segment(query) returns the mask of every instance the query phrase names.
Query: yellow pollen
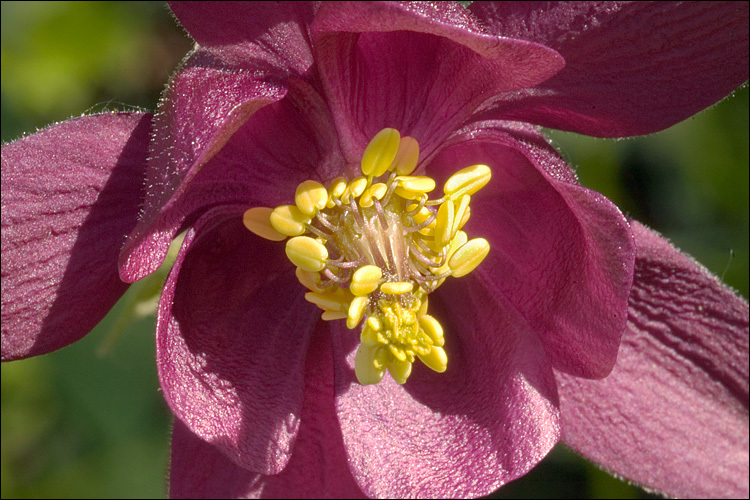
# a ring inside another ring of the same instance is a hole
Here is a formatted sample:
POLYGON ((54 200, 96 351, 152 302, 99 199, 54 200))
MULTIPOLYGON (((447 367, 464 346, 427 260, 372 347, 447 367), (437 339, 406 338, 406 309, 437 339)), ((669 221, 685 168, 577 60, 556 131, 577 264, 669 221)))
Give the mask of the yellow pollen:
POLYGON ((387 128, 377 133, 364 150, 361 161, 362 176, 349 180, 341 176, 324 185, 312 180, 301 183, 294 194, 294 204, 272 208, 254 207, 245 212, 242 223, 254 234, 273 241, 286 240, 286 255, 296 267, 296 278, 309 290, 304 298, 321 309, 323 321, 345 320, 349 330, 361 325, 360 346, 355 357, 355 374, 361 384, 377 384, 387 372, 399 385, 407 382, 416 358, 435 372, 445 372, 448 362, 443 328, 438 320, 427 313, 428 296, 449 277, 461 277, 473 271, 489 253, 489 242, 482 238, 469 239, 463 228, 471 215, 470 198, 490 181, 492 171, 485 165, 474 165, 459 170, 444 183, 442 198, 430 200, 428 195, 437 185, 432 177, 413 175, 419 164, 419 145, 415 139, 401 136, 398 130, 387 128))

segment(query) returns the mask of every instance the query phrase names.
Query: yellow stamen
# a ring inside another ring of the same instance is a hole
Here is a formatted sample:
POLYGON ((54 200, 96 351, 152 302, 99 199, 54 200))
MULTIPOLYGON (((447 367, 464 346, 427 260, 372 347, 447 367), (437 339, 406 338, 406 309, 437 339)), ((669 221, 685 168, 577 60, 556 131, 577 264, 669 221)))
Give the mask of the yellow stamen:
POLYGON ((340 177, 331 181, 326 188, 317 181, 308 180, 300 184, 295 192, 294 205, 282 205, 274 209, 259 207, 248 210, 242 219, 248 229, 264 238, 279 241, 287 236, 286 254, 296 268, 296 277, 309 291, 304 298, 322 310, 322 319, 329 321, 344 319, 349 330, 361 325, 360 346, 355 357, 355 373, 361 384, 379 383, 386 370, 397 383, 404 384, 412 372, 413 363, 418 359, 427 367, 437 372, 446 371, 445 333, 437 319, 428 314, 428 295, 440 286, 446 278, 464 276, 477 267, 489 252, 489 243, 483 238, 470 239, 462 229, 469 219, 471 196, 489 182, 492 173, 486 165, 475 165, 458 171, 444 184, 444 197, 430 201, 428 193, 435 189, 435 182, 431 177, 412 175, 419 162, 419 145, 412 137, 403 137, 394 129, 384 129, 371 140, 362 156, 361 167, 362 176, 350 180, 340 177))
POLYGON ((363 175, 368 176, 378 177, 384 174, 391 166, 398 152, 400 139, 400 133, 396 130, 391 128, 387 128, 382 130, 370 141, 363 154, 361 162, 361 168, 363 175))
POLYGON ((363 343, 359 348, 355 357, 355 374, 359 382, 364 385, 379 383, 385 373, 385 366, 378 362, 378 351, 383 348, 372 346, 365 346, 363 343))
POLYGON ((377 289, 379 281, 382 277, 382 270, 378 267, 374 265, 366 265, 357 270, 353 275, 350 286, 350 292, 357 296, 365 296, 377 289))
POLYGON ((307 271, 297 266, 295 274, 301 284, 313 291, 320 292, 324 290, 321 287, 321 278, 319 273, 315 272, 307 271))
POLYGON ((452 230, 452 235, 454 235, 465 225, 469 218, 470 214, 470 209, 469 205, 471 196, 467 194, 465 194, 458 199, 458 206, 455 211, 454 223, 452 230))
POLYGON ((454 235, 453 229, 454 225, 455 208, 452 201, 448 200, 440 205, 437 214, 435 230, 435 246, 439 248, 444 246, 450 242, 454 235))
POLYGON ((434 345, 442 347, 444 344, 443 329, 439 322, 433 317, 423 313, 419 318, 419 324, 425 334, 427 334, 434 345))
POLYGON ((444 194, 452 199, 456 199, 465 194, 472 195, 487 184, 491 177, 491 171, 488 166, 479 164, 462 169, 452 175, 446 182, 444 186, 444 194))
POLYGON ((433 346, 427 355, 418 354, 421 361, 428 367, 437 372, 441 373, 445 371, 447 367, 447 355, 442 347, 433 346))
POLYGON ((347 321, 347 326, 350 330, 354 328, 359 324, 363 317, 365 309, 369 301, 368 297, 357 297, 352 300, 348 310, 347 321))
POLYGON ((402 359, 397 356, 389 359, 387 366, 389 372, 395 381, 400 384, 404 384, 410 375, 412 370, 412 363, 406 359, 402 359))
POLYGON ((272 241, 282 241, 288 236, 279 232, 271 225, 270 216, 274 209, 266 207, 254 207, 244 212, 243 217, 243 223, 248 230, 259 236, 272 241))
POLYGON ((381 291, 386 294, 393 295, 398 295, 407 293, 411 292, 413 288, 413 284, 410 282, 390 282, 384 283, 381 287, 381 291))
POLYGON ((414 171, 418 163, 419 151, 419 146, 417 141, 413 137, 402 137, 399 144, 398 152, 393 162, 393 169, 400 175, 409 175, 414 171))
POLYGON ((331 321, 343 319, 347 318, 347 314, 342 312, 329 310, 327 310, 322 313, 321 318, 326 321, 331 321))
POLYGON ((395 189, 395 193, 406 199, 418 199, 427 193, 435 189, 436 185, 435 181, 431 177, 417 176, 396 176, 397 187, 395 189))
POLYGON ((286 254, 290 261, 304 270, 315 272, 320 271, 324 269, 328 258, 328 252, 325 246, 315 239, 305 236, 297 236, 289 240, 286 245, 286 254))
POLYGON ((349 307, 349 303, 352 299, 352 297, 342 289, 338 289, 331 292, 309 292, 305 294, 305 299, 324 310, 338 311, 344 314, 344 317, 347 317, 347 311, 349 307))
POLYGON ((307 216, 300 211, 296 206, 288 205, 282 205, 274 209, 269 217, 270 223, 275 230, 282 234, 289 236, 298 236, 304 234, 307 230, 305 226, 310 220, 307 216))
POLYGON ((381 200, 387 192, 388 188, 386 184, 382 183, 376 183, 366 190, 362 195, 359 202, 360 206, 364 208, 372 206, 374 202, 373 199, 381 200))
POLYGON ((295 195, 295 204, 302 213, 308 216, 313 216, 319 210, 324 208, 328 200, 328 192, 323 185, 315 181, 307 180, 300 184, 297 188, 295 195))
POLYGON ((347 180, 343 177, 338 177, 333 180, 329 183, 328 193, 329 197, 326 206, 328 208, 333 208, 335 205, 335 199, 340 199, 346 189, 347 185, 347 180))
POLYGON ((450 259, 448 264, 454 277, 461 277, 471 272, 482 262, 489 252, 489 243, 484 238, 476 238, 469 241, 457 250, 450 259))
POLYGON ((343 203, 348 203, 351 197, 358 198, 364 191, 367 186, 367 180, 363 177, 359 177, 350 182, 343 194, 342 199, 343 203))

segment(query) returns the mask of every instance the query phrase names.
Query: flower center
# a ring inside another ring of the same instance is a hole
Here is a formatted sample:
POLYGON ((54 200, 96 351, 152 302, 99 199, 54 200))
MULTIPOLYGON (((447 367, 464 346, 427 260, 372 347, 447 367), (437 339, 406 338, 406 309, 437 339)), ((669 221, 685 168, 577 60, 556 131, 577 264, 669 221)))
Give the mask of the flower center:
POLYGON ((443 330, 439 322, 427 313, 428 296, 450 276, 461 277, 474 270, 489 253, 489 243, 483 237, 469 240, 462 228, 470 217, 470 197, 490 180, 491 170, 485 165, 474 165, 458 171, 446 181, 442 198, 430 201, 428 195, 437 185, 431 177, 410 175, 418 165, 419 147, 417 141, 410 137, 401 137, 397 129, 385 128, 372 139, 365 150, 361 162, 362 176, 351 180, 339 176, 326 187, 311 179, 297 186, 294 205, 283 205, 275 208, 257 207, 244 212, 243 221, 248 230, 273 242, 286 239, 286 255, 297 268, 296 277, 310 290, 304 297, 323 310, 322 320, 345 320, 348 328, 353 329, 362 323, 361 344, 355 357, 355 371, 360 384, 379 383, 387 369, 397 383, 403 384, 409 378, 416 356, 433 371, 444 372, 447 366, 443 330))

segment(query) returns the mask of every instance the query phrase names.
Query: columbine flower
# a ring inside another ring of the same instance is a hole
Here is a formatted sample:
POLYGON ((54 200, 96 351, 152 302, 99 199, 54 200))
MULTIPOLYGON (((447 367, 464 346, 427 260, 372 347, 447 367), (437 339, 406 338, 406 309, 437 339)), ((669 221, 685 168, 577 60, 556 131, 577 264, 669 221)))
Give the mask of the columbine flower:
POLYGON ((85 335, 126 288, 121 279, 130 283, 156 270, 177 232, 188 230, 159 302, 156 358, 164 394, 176 417, 172 446, 171 493, 176 496, 356 496, 468 496, 485 494, 530 470, 560 438, 601 465, 643 485, 676 495, 747 495, 748 304, 646 227, 626 219, 606 198, 582 187, 534 124, 610 137, 658 131, 718 101, 747 78, 747 4, 565 4, 543 8, 527 4, 473 4, 470 12, 454 4, 201 4, 192 2, 172 9, 198 44, 173 79, 156 116, 133 114, 97 115, 62 123, 3 147, 2 357, 17 359, 55 350, 85 335))

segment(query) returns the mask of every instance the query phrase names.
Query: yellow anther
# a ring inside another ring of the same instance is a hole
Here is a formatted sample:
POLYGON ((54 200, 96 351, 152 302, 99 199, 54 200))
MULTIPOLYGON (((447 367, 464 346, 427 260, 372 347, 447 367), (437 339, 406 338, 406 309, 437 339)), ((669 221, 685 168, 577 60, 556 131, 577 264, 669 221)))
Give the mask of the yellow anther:
POLYGON ((412 370, 412 363, 405 359, 403 360, 392 356, 388 361, 387 367, 389 372, 395 381, 400 384, 404 384, 410 375, 412 370))
POLYGON ((436 185, 433 178, 424 176, 397 176, 395 179, 397 186, 394 191, 398 195, 406 199, 419 199, 426 193, 434 190, 436 185))
POLYGON ((447 254, 446 254, 448 259, 460 248, 468 242, 468 235, 463 231, 458 231, 456 234, 449 247, 447 254))
POLYGON ((419 317, 419 324, 423 331, 430 339, 434 345, 442 347, 444 344, 444 338, 442 326, 440 324, 434 317, 426 314, 421 314, 419 317))
POLYGON ((389 170, 398 152, 400 139, 400 134, 396 129, 390 128, 385 128, 375 135, 366 147, 361 160, 361 170, 364 176, 368 176, 379 177, 389 170))
POLYGON ((373 205, 373 198, 379 200, 383 198, 388 189, 387 185, 383 183, 376 183, 369 187, 362 195, 359 201, 359 205, 362 207, 369 207, 373 205))
POLYGON ((368 346, 374 346, 380 343, 377 331, 373 330, 365 321, 365 325, 362 330, 360 337, 362 344, 368 346))
POLYGON ((273 241, 279 241, 284 240, 287 236, 279 232, 271 226, 270 216, 274 209, 267 207, 254 207, 244 212, 243 217, 243 223, 248 230, 261 237, 273 241))
POLYGON ((428 299, 426 295, 425 296, 421 298, 421 302, 417 313, 419 317, 427 314, 428 304, 428 299))
POLYGON ((446 273, 450 270, 449 262, 454 253, 468 241, 468 235, 463 231, 458 231, 455 236, 451 241, 445 254, 445 258, 446 260, 443 266, 434 270, 435 275, 446 273))
POLYGON ((341 289, 338 289, 333 292, 328 291, 324 292, 307 292, 305 295, 305 300, 314 304, 321 309, 342 312, 346 318, 348 313, 349 304, 352 298, 350 294, 341 289))
POLYGON ((374 204, 372 196, 368 189, 366 190, 360 198, 359 201, 359 205, 364 208, 370 207, 374 204))
POLYGON ((476 238, 469 241, 455 251, 448 263, 454 277, 461 277, 471 272, 482 262, 489 252, 490 246, 487 240, 483 238, 476 238))
POLYGON ((435 243, 435 248, 442 248, 450 242, 454 234, 453 230, 454 224, 455 208, 452 200, 448 200, 440 205, 437 213, 434 237, 435 243))
POLYGON ((386 368, 378 363, 378 351, 382 348, 375 346, 367 346, 363 344, 358 349, 355 359, 355 374, 361 385, 377 384, 382 378, 386 368))
POLYGON ((469 218, 470 214, 470 209, 469 202, 470 204, 471 195, 465 194, 458 199, 458 206, 455 211, 452 233, 454 234, 465 225, 469 218))
POLYGON ((348 314, 346 323, 348 328, 351 329, 355 328, 360 322, 362 319, 367 305, 370 300, 366 297, 355 297, 351 302, 348 309, 348 314))
POLYGON ((333 208, 335 205, 334 198, 339 198, 340 199, 346 189, 347 185, 346 179, 343 177, 338 177, 329 182, 328 193, 329 197, 326 206, 328 208, 333 208))
POLYGON ((280 233, 289 236, 298 236, 303 234, 307 231, 305 225, 311 220, 295 206, 291 205, 283 205, 274 208, 269 218, 273 228, 280 233))
POLYGON ((375 183, 369 189, 371 193, 373 198, 380 200, 383 198, 388 190, 388 186, 383 183, 375 183))
POLYGON ((364 191, 367 186, 367 180, 362 177, 358 177, 351 182, 348 187, 351 195, 355 198, 359 197, 364 191))
POLYGON ((319 273, 307 271, 299 267, 296 267, 295 274, 299 282, 307 288, 313 291, 319 292, 324 290, 321 286, 321 279, 319 273))
POLYGON ((295 204, 302 213, 310 217, 314 216, 317 211, 324 208, 328 200, 328 192, 324 186, 318 182, 311 180, 307 180, 298 185, 295 195, 295 204))
POLYGON ((413 283, 409 282, 388 282, 381 285, 380 289, 383 293, 391 295, 398 295, 407 293, 412 291, 413 287, 413 283))
POLYGON ((367 180, 363 177, 358 177, 352 181, 348 184, 347 188, 342 196, 342 201, 348 203, 351 197, 358 198, 364 191, 367 186, 367 180))
POLYGON ((292 263, 304 270, 314 272, 321 271, 325 266, 328 256, 328 250, 322 243, 312 238, 305 236, 297 236, 287 241, 286 248, 286 255, 292 263))
POLYGON ((347 318, 347 314, 339 311, 326 310, 322 312, 321 318, 325 321, 330 321, 343 319, 347 318))
POLYGON ((459 228, 463 228, 463 227, 468 221, 470 217, 471 213, 471 208, 472 207, 468 206, 465 213, 464 213, 462 218, 461 216, 461 221, 459 225, 459 228))
POLYGON ((365 265, 353 273, 350 285, 350 292, 356 296, 365 296, 377 289, 379 281, 382 277, 382 271, 378 266, 372 265, 365 265))
POLYGON ((418 162, 419 152, 419 146, 417 141, 413 137, 402 137, 399 144, 398 152, 395 159, 393 161, 393 170, 400 175, 409 175, 415 170, 418 162))
POLYGON ((434 237, 436 222, 434 219, 431 223, 419 230, 419 233, 425 236, 428 240, 426 243, 431 242, 433 241, 434 237))
POLYGON ((433 370, 440 373, 444 372, 447 367, 447 356, 444 349, 438 346, 432 346, 431 350, 426 354, 418 354, 421 361, 427 366, 433 370))
POLYGON ((474 194, 488 183, 491 177, 491 171, 488 166, 479 164, 462 169, 452 175, 446 182, 443 190, 445 195, 452 199, 456 199, 465 194, 474 194))

